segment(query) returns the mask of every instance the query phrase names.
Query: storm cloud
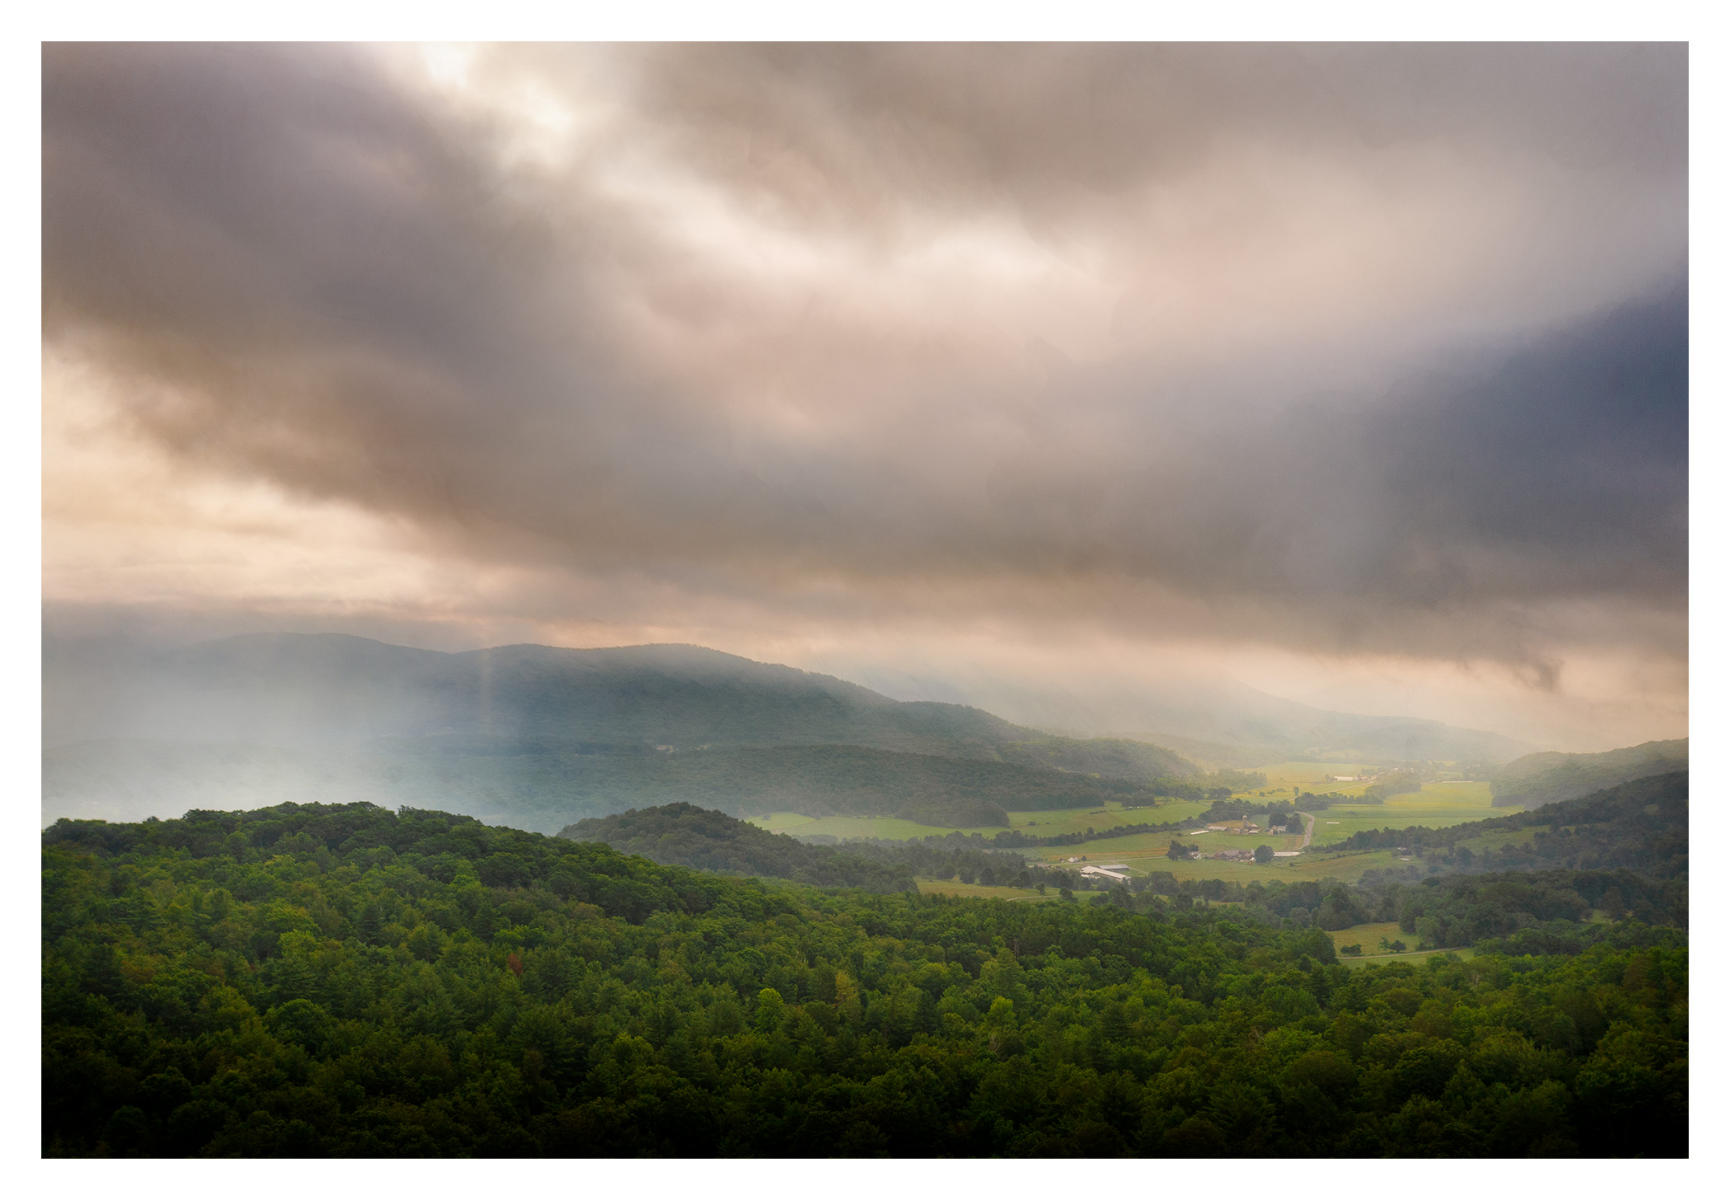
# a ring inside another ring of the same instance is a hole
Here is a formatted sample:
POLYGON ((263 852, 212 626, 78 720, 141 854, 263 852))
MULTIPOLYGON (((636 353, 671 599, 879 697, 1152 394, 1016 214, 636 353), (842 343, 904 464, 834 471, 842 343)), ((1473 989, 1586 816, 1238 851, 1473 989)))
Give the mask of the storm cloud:
MULTIPOLYGON (((43 51, 43 304, 50 407, 79 404, 114 456, 131 447, 204 480, 274 488, 285 503, 353 514, 444 590, 444 619, 710 628, 716 612, 743 629, 1072 628, 1139 647, 1202 639, 1328 656, 1499 663, 1529 685, 1554 689, 1573 656, 1600 651, 1684 663, 1687 577, 1687 76, 1682 46, 541 46, 477 48, 448 60, 358 46, 58 46, 43 51)), ((79 508, 78 444, 46 447, 47 602, 121 605, 95 525, 125 520, 79 508)), ((164 541, 152 595, 196 609, 199 572, 164 541)), ((407 591, 332 580, 357 612, 404 606, 407 591)))

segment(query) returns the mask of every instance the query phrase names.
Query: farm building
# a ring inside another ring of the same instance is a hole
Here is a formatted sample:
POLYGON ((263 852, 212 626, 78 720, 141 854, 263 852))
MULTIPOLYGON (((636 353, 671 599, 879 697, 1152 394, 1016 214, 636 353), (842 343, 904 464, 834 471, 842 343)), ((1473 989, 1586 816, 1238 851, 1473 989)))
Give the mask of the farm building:
POLYGON ((1129 876, 1122 870, 1116 870, 1090 864, 1081 868, 1080 873, 1083 878, 1102 878, 1117 882, 1128 882, 1129 876))

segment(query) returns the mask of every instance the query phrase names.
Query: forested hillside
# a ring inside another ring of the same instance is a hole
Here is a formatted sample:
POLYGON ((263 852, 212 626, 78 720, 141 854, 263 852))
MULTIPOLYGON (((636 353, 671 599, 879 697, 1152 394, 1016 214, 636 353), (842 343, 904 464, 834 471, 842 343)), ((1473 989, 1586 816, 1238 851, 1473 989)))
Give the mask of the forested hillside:
POLYGON ((560 832, 562 838, 603 843, 622 853, 640 855, 660 864, 739 874, 778 877, 824 886, 855 887, 884 892, 916 890, 913 873, 905 868, 871 861, 835 847, 808 845, 783 834, 771 833, 721 813, 682 803, 579 821, 560 832))
POLYGON ((1549 752, 1524 756, 1497 769, 1491 776, 1494 805, 1532 808, 1578 797, 1634 779, 1688 770, 1688 738, 1665 741, 1656 741, 1597 754, 1566 754, 1549 752))
POLYGON ((431 811, 292 805, 131 825, 61 822, 43 835, 43 1151, 46 1155, 996 1155, 1678 1155, 1687 1153, 1687 957, 1684 934, 1623 921, 1576 956, 1478 958, 1347 970, 1324 932, 1261 910, 1202 911, 1120 891, 1113 902, 1011 904, 772 885, 656 865, 594 844, 532 835, 431 811))
POLYGON ((562 831, 560 837, 605 843, 622 852, 641 855, 662 864, 790 879, 817 886, 866 888, 875 891, 912 891, 918 878, 1029 887, 1045 884, 1074 887, 1080 882, 1075 872, 1036 870, 1020 855, 1007 850, 989 849, 959 835, 918 840, 850 840, 842 846, 812 845, 782 834, 773 834, 726 815, 685 804, 675 804, 578 822, 562 831))

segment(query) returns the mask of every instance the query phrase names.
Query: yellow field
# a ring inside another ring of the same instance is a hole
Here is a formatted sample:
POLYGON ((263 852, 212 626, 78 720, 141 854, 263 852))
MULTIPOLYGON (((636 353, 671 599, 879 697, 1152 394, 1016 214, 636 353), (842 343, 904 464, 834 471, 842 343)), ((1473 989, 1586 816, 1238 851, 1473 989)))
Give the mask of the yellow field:
POLYGON ((1335 792, 1347 796, 1360 796, 1372 781, 1344 782, 1332 780, 1333 775, 1354 776, 1378 769, 1359 763, 1286 762, 1253 768, 1267 777, 1266 788, 1250 790, 1236 794, 1252 801, 1270 801, 1282 800, 1289 804, 1293 787, 1320 795, 1335 792))
POLYGON ((1419 792, 1392 796, 1381 805, 1358 805, 1338 804, 1314 814, 1317 818, 1313 846, 1320 847, 1340 841, 1361 830, 1400 829, 1415 825, 1433 828, 1441 828, 1509 813, 1518 810, 1492 808, 1488 782, 1427 782, 1419 792))

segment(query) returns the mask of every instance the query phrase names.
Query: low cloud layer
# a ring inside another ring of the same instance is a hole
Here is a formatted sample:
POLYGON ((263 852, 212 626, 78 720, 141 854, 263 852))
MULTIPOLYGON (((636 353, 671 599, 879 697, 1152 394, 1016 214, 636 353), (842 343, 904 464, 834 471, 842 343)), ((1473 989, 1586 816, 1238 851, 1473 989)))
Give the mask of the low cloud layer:
POLYGON ((1538 692, 1568 687, 1570 661, 1686 660, 1687 200, 1685 49, 1653 46, 506 47, 420 54, 397 48, 53 45, 44 51, 45 600, 68 611, 151 599, 162 606, 434 620, 456 629, 735 631, 737 647, 804 629, 816 640, 999 627, 1011 638, 1050 628, 1129 647, 1231 645, 1330 658, 1496 665, 1538 692), (165 484, 155 532, 140 530, 136 497, 89 498, 97 469, 165 484))

